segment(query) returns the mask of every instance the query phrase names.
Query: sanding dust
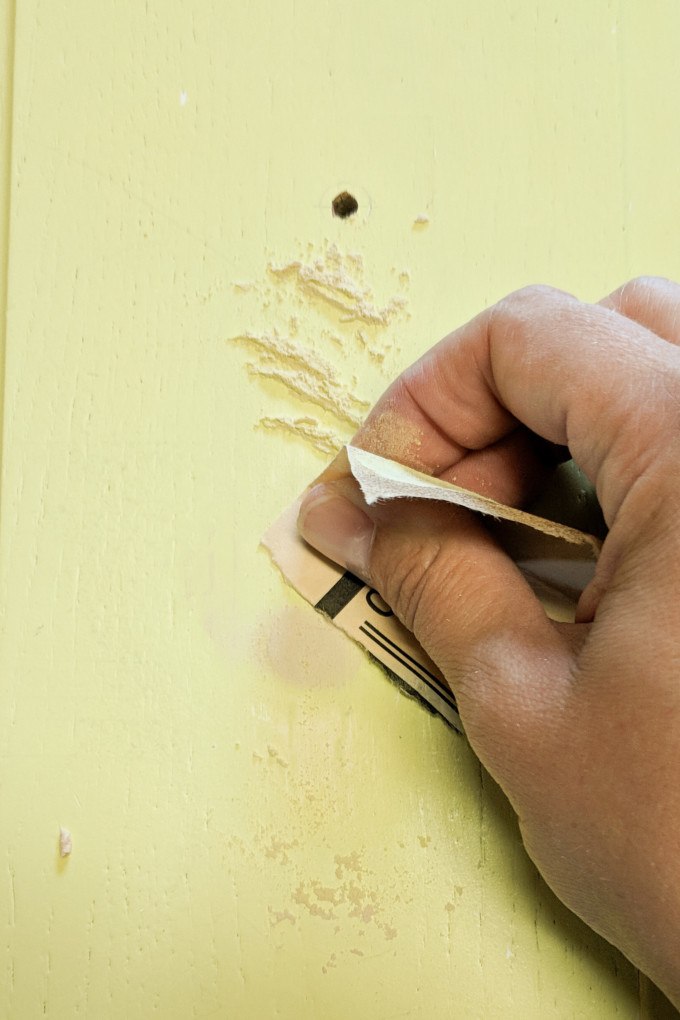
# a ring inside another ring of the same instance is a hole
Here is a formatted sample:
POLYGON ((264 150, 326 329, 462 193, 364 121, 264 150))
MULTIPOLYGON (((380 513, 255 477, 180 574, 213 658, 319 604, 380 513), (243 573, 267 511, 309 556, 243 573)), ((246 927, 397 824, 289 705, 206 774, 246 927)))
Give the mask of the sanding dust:
POLYGON ((342 312, 341 322, 361 321, 370 325, 388 326, 395 318, 406 311, 406 298, 402 295, 395 295, 381 307, 377 305, 372 290, 355 277, 363 272, 363 265, 360 255, 343 256, 335 246, 331 244, 324 257, 319 257, 310 264, 298 259, 278 265, 270 263, 268 268, 271 274, 277 277, 292 277, 301 290, 332 305, 342 312), (354 269, 354 277, 348 270, 348 265, 354 269))
POLYGON ((413 224, 414 228, 423 228, 429 225, 430 219, 425 213, 421 213, 414 219, 413 224))
POLYGON ((72 851, 72 833, 66 828, 60 826, 59 835, 59 851, 62 858, 69 856, 72 851))
POLYGON ((331 456, 335 455, 347 439, 330 430, 323 427, 315 418, 309 417, 292 418, 284 416, 267 416, 260 419, 258 425, 262 428, 275 431, 280 431, 304 440, 324 455, 331 456))
POLYGON ((257 350, 259 357, 258 363, 249 363, 248 368, 253 374, 279 381, 289 390, 306 401, 322 408, 340 421, 355 427, 360 425, 370 405, 368 401, 355 396, 349 387, 340 382, 335 371, 331 365, 312 351, 287 338, 281 337, 275 331, 265 334, 245 333, 231 339, 257 350))
POLYGON ((370 450, 380 450, 383 457, 405 464, 418 470, 426 470, 427 466, 419 454, 423 436, 422 430, 414 423, 407 420, 390 408, 375 416, 370 416, 364 424, 360 433, 354 441, 354 445, 370 450))

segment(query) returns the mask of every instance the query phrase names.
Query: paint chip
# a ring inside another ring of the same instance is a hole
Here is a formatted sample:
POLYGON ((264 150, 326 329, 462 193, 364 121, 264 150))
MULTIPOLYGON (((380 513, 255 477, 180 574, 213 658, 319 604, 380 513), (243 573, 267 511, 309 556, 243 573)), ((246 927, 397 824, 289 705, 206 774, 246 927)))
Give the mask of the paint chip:
POLYGON ((72 851, 72 835, 69 829, 60 826, 59 835, 59 851, 62 858, 69 856, 72 851))

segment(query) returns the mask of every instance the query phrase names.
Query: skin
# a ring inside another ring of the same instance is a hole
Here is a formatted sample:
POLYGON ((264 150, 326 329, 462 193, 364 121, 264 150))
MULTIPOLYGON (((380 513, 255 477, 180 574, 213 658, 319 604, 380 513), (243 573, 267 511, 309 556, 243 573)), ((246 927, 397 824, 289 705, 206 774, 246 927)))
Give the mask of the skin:
POLYGON ((518 816, 525 847, 553 891, 582 919, 621 950, 680 1007, 680 491, 680 285, 659 278, 634 280, 595 305, 546 287, 531 287, 510 295, 438 343, 390 386, 354 439, 355 444, 520 507, 566 448, 595 486, 609 528, 593 582, 581 596, 575 624, 552 623, 512 562, 496 547, 480 522, 464 510, 403 500, 367 508, 341 454, 305 496, 298 521, 302 536, 318 549, 372 583, 445 674, 455 692, 470 744, 509 798, 518 816), (375 428, 388 415, 394 429, 375 428), (411 440, 399 448, 399 435, 411 440))

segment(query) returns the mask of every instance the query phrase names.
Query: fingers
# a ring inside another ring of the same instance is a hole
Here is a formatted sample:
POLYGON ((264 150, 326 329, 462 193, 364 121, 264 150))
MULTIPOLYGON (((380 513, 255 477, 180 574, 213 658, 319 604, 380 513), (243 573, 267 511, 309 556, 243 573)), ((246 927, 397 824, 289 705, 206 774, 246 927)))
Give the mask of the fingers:
POLYGON ((680 345, 680 285, 672 281, 658 277, 639 277, 628 282, 600 301, 600 305, 610 309, 640 324, 661 338, 676 345, 680 345))
POLYGON ((576 461, 596 485, 609 524, 635 478, 643 471, 660 431, 675 432, 677 414, 675 392, 669 392, 669 376, 680 382, 680 365, 677 351, 635 323, 598 306, 587 305, 565 294, 544 288, 530 288, 512 295, 438 344, 396 382, 392 403, 430 423, 430 431, 446 437, 459 449, 474 451, 487 447, 509 433, 517 421, 554 443, 568 445, 576 461))
MULTIPOLYGON (((527 430, 568 449, 595 484, 610 529, 625 497, 632 511, 622 515, 606 540, 594 580, 581 602, 579 621, 591 621, 614 577, 621 574, 624 589, 629 550, 650 536, 648 491, 660 491, 656 482, 669 474, 661 460, 664 451, 677 443, 680 351, 648 329, 610 308, 585 304, 564 293, 541 287, 516 292, 440 342, 393 383, 356 437, 357 444, 458 482, 510 501, 521 498, 535 472, 527 430)), ((328 485, 314 488, 303 501, 299 525, 302 535, 321 552, 370 580, 409 627, 416 619, 407 585, 416 573, 403 575, 403 561, 417 569, 417 557, 408 557, 408 526, 418 523, 410 512, 399 519, 394 508, 388 517, 365 507, 342 456, 320 479, 328 485), (381 567, 390 547, 391 572, 381 567)), ((489 648, 481 628, 496 596, 506 625, 519 605, 535 638, 539 633, 538 603, 505 586, 514 568, 504 556, 476 542, 471 558, 461 560, 463 588, 476 563, 480 585, 471 585, 465 605, 454 599, 448 604, 447 629, 454 635, 451 655, 420 622, 425 649, 439 665, 475 662, 478 642, 489 648)), ((430 591, 437 591, 437 563, 455 561, 456 537, 447 533, 451 547, 446 557, 429 560, 420 582, 430 591)), ((672 516, 671 505, 653 503, 658 518, 672 516)), ((423 604, 437 609, 434 597, 423 604)))
MULTIPOLYGON (((504 502, 521 502, 540 472, 541 458, 528 435, 532 432, 555 444, 567 447, 594 484, 610 529, 625 496, 659 458, 660 452, 677 441, 680 351, 646 328, 610 308, 585 304, 562 292, 539 286, 514 293, 440 342, 398 378, 375 407, 354 441, 359 445, 482 492, 504 502)), ((588 623, 593 617, 626 549, 640 535, 635 512, 628 525, 609 535, 594 581, 582 598, 578 619, 588 623)), ((326 514, 327 530, 334 542, 335 560, 347 564, 330 512, 326 514)), ((321 482, 349 476, 348 464, 340 460, 321 476, 321 482)), ((329 554, 318 529, 308 540, 329 554)), ((668 310, 671 301, 655 302, 668 310)))
POLYGON ((366 507, 356 481, 343 477, 310 491, 299 521, 303 536, 328 556, 343 563, 374 586, 452 683, 469 739, 483 762, 511 796, 530 785, 524 771, 533 769, 538 754, 555 737, 561 720, 561 706, 567 697, 573 650, 568 632, 552 625, 519 571, 475 517, 465 511, 420 500, 398 500, 366 507))
POLYGON ((559 718, 572 650, 549 620, 518 569, 490 537, 480 521, 466 511, 414 501, 401 501, 401 505, 385 507, 376 522, 370 561, 372 582, 406 627, 411 630, 451 682, 470 739, 485 764, 504 785, 509 785, 508 761, 520 756, 521 744, 533 730, 551 726, 547 716, 559 718))
POLYGON ((490 485, 489 494, 499 499, 498 488, 518 492, 530 481, 540 461, 513 456, 527 429, 554 444, 568 446, 575 460, 595 484, 609 526, 634 480, 644 472, 655 449, 677 430, 677 394, 680 390, 680 356, 677 350, 641 325, 608 308, 583 303, 571 296, 548 288, 534 287, 512 294, 440 342, 400 376, 380 400, 355 438, 357 444, 430 473, 468 483, 476 474, 490 485), (478 471, 494 446, 501 453, 487 473, 478 471))
POLYGON ((669 882, 678 835, 668 824, 669 808, 676 802, 678 614, 678 480, 680 351, 676 329, 677 288, 636 283, 593 306, 547 288, 532 288, 510 296, 438 344, 391 385, 354 441, 361 446, 471 487, 497 486, 510 502, 520 498, 544 459, 528 433, 568 448, 596 486, 610 528, 591 588, 582 601, 579 625, 553 626, 510 559, 495 545, 479 521, 465 511, 417 500, 396 500, 367 507, 342 455, 303 500, 298 526, 308 542, 371 582, 452 683, 470 743, 517 809, 528 846, 549 882, 572 907, 654 977, 674 970, 653 937, 645 944, 638 933, 657 933, 669 917, 676 932, 669 882), (658 852, 668 842, 670 859, 658 852), (612 882, 611 863, 621 865, 612 882))

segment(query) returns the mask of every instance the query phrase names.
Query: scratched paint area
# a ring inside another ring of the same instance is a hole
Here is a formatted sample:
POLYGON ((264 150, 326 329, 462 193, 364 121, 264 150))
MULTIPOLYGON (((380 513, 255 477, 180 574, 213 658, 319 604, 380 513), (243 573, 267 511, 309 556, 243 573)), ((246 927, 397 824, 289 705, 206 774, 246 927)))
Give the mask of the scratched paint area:
POLYGON ((400 367, 485 304, 526 281, 548 281, 593 299, 639 271, 679 276, 677 236, 680 196, 674 177, 680 153, 676 44, 680 13, 671 0, 654 3, 373 4, 322 0, 225 6, 217 0, 46 4, 0 0, 3 27, 2 108, 4 311, 6 354, 0 527, 0 876, 0 1014, 12 1018, 296 1018, 632 1018, 664 1015, 652 988, 554 900, 526 858, 511 810, 460 738, 397 691, 356 648, 288 590, 258 545, 261 534, 346 438, 400 367), (344 221, 331 215, 332 198, 346 188, 358 198, 358 213, 344 221))

